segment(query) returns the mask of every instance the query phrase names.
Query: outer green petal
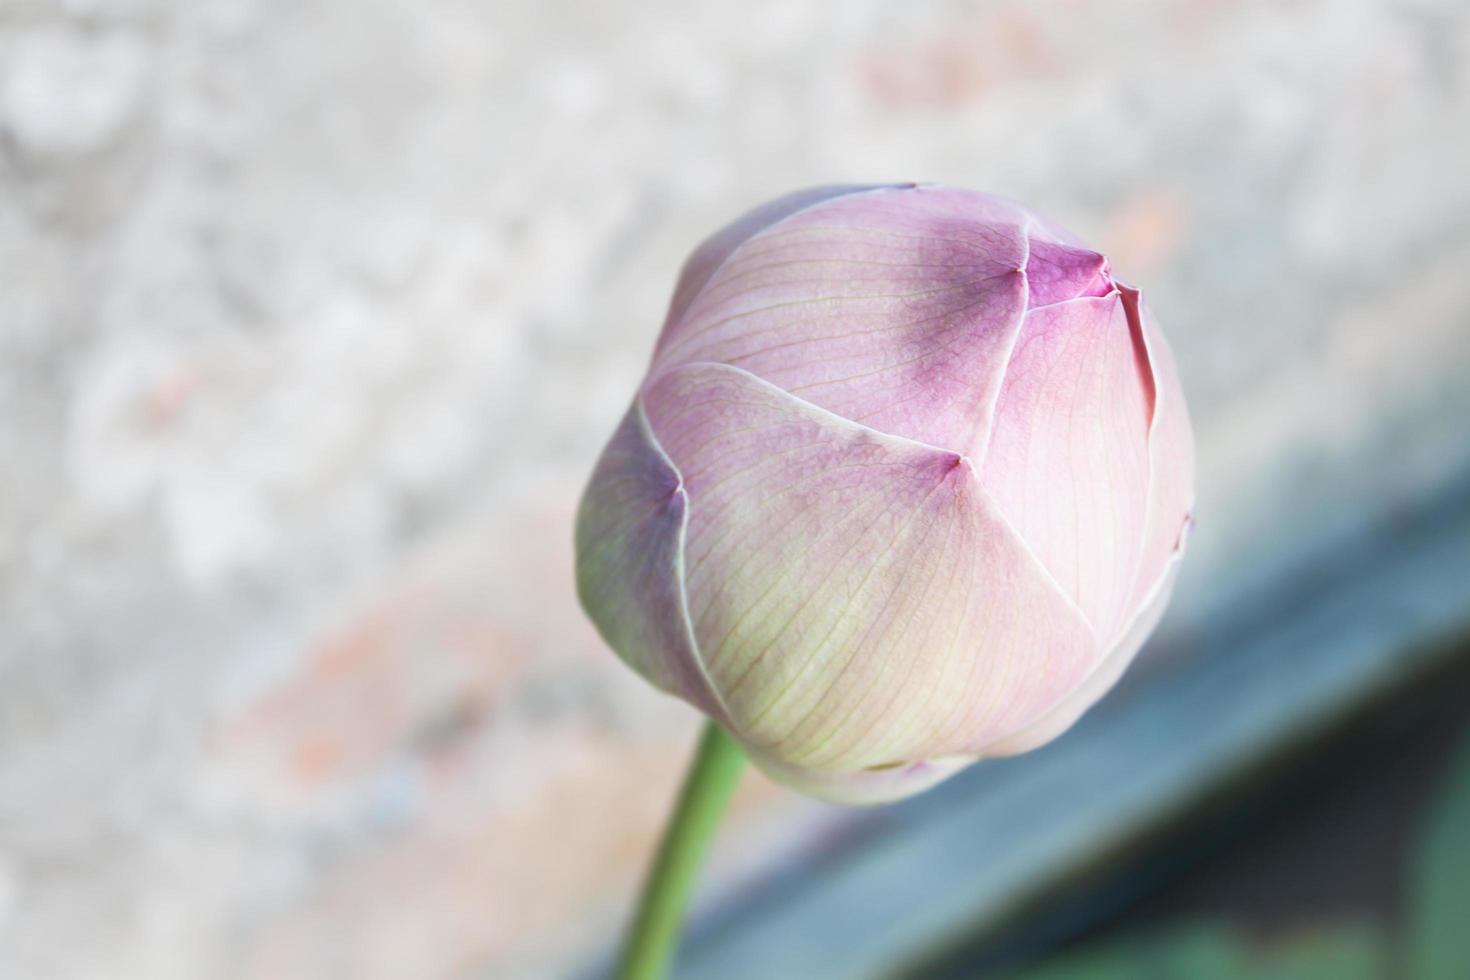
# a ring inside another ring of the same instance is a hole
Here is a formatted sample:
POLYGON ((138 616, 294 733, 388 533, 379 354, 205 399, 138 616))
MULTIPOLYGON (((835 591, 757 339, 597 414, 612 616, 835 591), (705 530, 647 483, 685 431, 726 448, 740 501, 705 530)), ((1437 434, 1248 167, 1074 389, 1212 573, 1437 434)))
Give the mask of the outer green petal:
POLYGON ((1101 658, 1091 629, 981 492, 966 459, 958 453, 879 433, 831 414, 734 367, 691 363, 658 378, 643 394, 651 426, 683 479, 690 499, 686 584, 693 630, 711 680, 729 712, 732 728, 760 758, 820 776, 966 754, 1033 722, 1079 685, 1101 658))
POLYGON ((835 771, 810 769, 789 765, 754 751, 749 758, 770 778, 796 791, 835 803, 857 805, 879 804, 905 798, 932 787, 975 761, 974 757, 958 756, 857 771, 835 771))

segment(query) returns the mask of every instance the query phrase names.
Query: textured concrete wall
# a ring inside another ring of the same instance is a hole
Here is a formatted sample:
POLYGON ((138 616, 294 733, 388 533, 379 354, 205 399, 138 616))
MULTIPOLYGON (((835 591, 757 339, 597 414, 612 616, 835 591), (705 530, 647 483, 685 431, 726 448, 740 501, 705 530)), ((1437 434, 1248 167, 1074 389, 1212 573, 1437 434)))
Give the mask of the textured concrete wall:
MULTIPOLYGON (((1146 288, 1175 345, 1201 427, 1201 569, 1270 561, 1283 517, 1300 511, 1305 532, 1356 519, 1354 500, 1411 498, 1462 463, 1470 377, 1470 11, 1459 0, 1270 2, 712 4, 502 0, 137 0, 0 0, 0 975, 19 977, 427 977, 556 975, 606 940, 651 845, 693 729, 689 711, 646 690, 604 651, 577 609, 570 585, 570 519, 581 483, 636 384, 682 253, 745 206, 795 186, 837 180, 930 178, 1009 193, 1075 227, 1146 288)), ((833 818, 752 778, 714 881, 730 883, 833 818)), ((1187 610, 1209 581, 1196 571, 1180 601, 1187 610)))

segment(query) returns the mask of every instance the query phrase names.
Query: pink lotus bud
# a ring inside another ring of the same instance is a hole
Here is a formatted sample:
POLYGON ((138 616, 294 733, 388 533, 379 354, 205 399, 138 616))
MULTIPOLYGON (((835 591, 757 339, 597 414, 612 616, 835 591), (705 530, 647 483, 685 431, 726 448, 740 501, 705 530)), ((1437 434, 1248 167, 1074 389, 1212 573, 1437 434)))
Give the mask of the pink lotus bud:
POLYGON ((1170 352, 1136 290, 1116 281, 1105 258, 1015 203, 958 188, 902 186, 821 188, 795 193, 754 210, 701 245, 684 267, 645 382, 595 469, 578 517, 576 539, 580 599, 610 646, 644 677, 716 718, 772 777, 815 796, 846 802, 882 801, 916 793, 978 758, 1024 752, 1061 734, 1116 681, 1162 613, 1175 578, 1193 503, 1193 446, 1185 403, 1170 352))

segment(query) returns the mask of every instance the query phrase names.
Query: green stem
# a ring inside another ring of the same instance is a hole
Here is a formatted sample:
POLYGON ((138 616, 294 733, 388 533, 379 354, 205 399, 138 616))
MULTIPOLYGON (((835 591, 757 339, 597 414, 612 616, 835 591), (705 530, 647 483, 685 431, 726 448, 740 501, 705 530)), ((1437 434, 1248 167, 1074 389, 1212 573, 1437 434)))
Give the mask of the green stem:
POLYGON ((685 908, 704 855, 737 784, 745 761, 739 745, 716 723, 708 722, 689 770, 675 810, 667 826, 656 860, 645 882, 636 917, 626 935, 615 976, 620 980, 658 980, 665 975, 677 941, 685 908))

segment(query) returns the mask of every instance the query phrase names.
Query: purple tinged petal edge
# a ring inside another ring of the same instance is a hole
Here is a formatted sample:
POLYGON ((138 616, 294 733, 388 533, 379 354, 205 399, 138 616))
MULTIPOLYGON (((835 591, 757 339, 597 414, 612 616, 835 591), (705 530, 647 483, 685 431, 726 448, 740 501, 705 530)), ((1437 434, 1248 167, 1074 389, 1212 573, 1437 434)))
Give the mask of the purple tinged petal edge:
POLYGON ((660 689, 689 701, 730 729, 731 719, 720 694, 708 675, 691 625, 684 576, 684 544, 687 535, 689 504, 682 475, 659 443, 648 420, 641 395, 631 405, 597 463, 579 507, 575 524, 576 584, 579 600, 600 634, 624 662, 660 689), (665 632, 672 614, 681 628, 671 633, 665 632), (647 609, 647 605, 673 602, 674 609, 647 609), (651 584, 639 579, 639 574, 656 576, 651 584), (667 582, 658 578, 662 563, 667 582))

